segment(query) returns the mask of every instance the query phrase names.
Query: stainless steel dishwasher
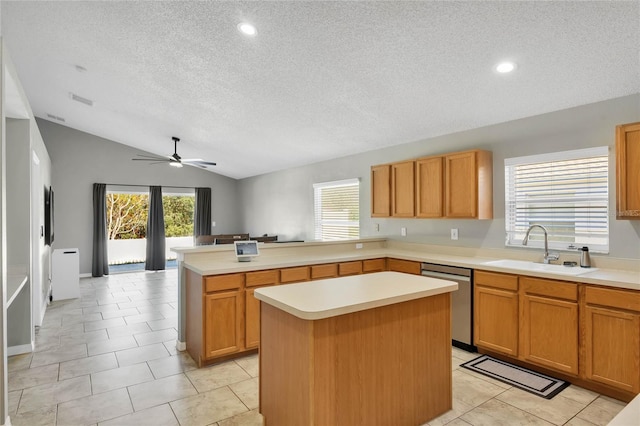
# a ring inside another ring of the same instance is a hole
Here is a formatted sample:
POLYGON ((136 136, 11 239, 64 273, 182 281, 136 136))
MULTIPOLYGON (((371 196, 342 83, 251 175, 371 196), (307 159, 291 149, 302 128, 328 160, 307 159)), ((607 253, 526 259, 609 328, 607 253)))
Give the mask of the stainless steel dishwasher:
POLYGON ((451 302, 452 322, 452 345, 468 351, 475 352, 476 348, 473 344, 473 305, 472 301, 473 293, 473 275, 471 269, 458 267, 427 263, 422 263, 421 268, 421 274, 424 276, 443 279, 456 282, 458 285, 458 290, 452 293, 451 302))

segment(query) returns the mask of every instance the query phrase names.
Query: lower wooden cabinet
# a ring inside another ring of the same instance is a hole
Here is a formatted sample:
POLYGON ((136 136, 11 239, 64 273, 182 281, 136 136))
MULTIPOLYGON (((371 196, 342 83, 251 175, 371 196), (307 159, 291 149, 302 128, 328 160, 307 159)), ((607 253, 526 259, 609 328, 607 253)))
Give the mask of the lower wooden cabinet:
POLYGON ((362 270, 363 273, 367 273, 382 272, 387 270, 386 263, 386 258, 380 258, 378 259, 369 259, 363 261, 362 270))
POLYGON ((244 320, 243 297, 243 291, 238 290, 234 291, 228 291, 205 294, 204 299, 205 310, 204 331, 204 344, 205 358, 212 358, 237 352, 244 348, 244 341, 243 326, 244 320))
POLYGON ((474 339, 477 346, 514 357, 518 356, 518 304, 518 277, 512 275, 475 271, 474 306, 474 339))
POLYGON ((388 259, 387 266, 389 271, 401 272, 418 275, 421 274, 421 262, 410 261, 397 259, 388 259))
POLYGON ((578 284, 525 277, 520 277, 520 353, 521 359, 566 373, 578 375, 578 347, 579 343, 578 334, 578 284))
POLYGON ((329 264, 325 264, 313 265, 311 267, 311 278, 312 280, 333 278, 338 276, 338 265, 334 263, 329 264))
POLYGON ((640 392, 640 292, 591 287, 586 287, 585 292, 583 311, 585 377, 589 380, 604 384, 618 389, 636 394, 640 392))
POLYGON ((339 276, 357 275, 362 273, 362 261, 354 261, 350 262, 344 262, 338 264, 338 268, 339 276))

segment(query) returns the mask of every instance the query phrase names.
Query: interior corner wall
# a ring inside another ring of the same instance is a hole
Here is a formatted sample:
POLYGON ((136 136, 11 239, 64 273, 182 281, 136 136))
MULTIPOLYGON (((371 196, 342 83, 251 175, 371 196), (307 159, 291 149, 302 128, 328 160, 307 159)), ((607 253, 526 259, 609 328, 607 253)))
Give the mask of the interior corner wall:
POLYGON ((37 119, 39 129, 50 156, 52 165, 52 185, 55 195, 55 237, 52 249, 65 248, 78 248, 80 256, 80 274, 91 274, 93 216, 92 193, 94 183, 173 186, 196 187, 210 187, 212 191, 212 220, 216 222, 215 233, 245 232, 239 217, 237 189, 237 180, 192 167, 176 168, 131 161, 135 156, 143 152, 119 143, 41 119, 37 119))
POLYGON ((314 238, 313 183, 355 178, 360 178, 360 234, 362 238, 380 236, 425 243, 484 248, 504 248, 505 235, 504 200, 504 159, 514 157, 609 145, 609 193, 610 256, 622 258, 640 258, 640 221, 615 220, 615 125, 640 121, 640 94, 623 97, 503 123, 321 162, 305 166, 244 179, 239 182, 244 229, 252 234, 276 234, 281 239, 299 239, 310 240, 314 238), (493 152, 493 201, 494 219, 487 220, 371 218, 371 197, 370 166, 468 149, 485 149, 493 152), (450 228, 459 228, 459 241, 450 241, 450 228), (402 227, 407 228, 407 237, 400 237, 402 227))

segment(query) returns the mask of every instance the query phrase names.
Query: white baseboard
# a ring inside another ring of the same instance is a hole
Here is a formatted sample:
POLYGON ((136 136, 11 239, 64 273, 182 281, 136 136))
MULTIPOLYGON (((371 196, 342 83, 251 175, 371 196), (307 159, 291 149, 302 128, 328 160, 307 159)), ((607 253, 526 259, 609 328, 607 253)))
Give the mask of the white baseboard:
POLYGON ((92 277, 92 273, 80 273, 79 276, 81 278, 90 278, 92 277))
POLYGON ((34 345, 32 342, 31 344, 19 345, 15 346, 7 347, 7 356, 20 355, 18 354, 30 353, 34 351, 34 345))
POLYGON ((176 349, 181 352, 186 350, 186 342, 182 342, 178 340, 176 342, 176 349))
POLYGON ((10 416, 7 416, 4 423, 3 422, 2 426, 12 426, 10 418, 10 416))

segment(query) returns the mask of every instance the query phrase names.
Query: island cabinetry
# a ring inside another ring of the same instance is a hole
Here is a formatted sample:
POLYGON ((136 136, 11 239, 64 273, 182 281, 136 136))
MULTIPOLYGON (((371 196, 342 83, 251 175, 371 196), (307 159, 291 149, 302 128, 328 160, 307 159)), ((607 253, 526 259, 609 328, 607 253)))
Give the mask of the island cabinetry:
POLYGON ((391 168, 390 164, 371 166, 371 217, 389 217, 391 214, 391 168))
POLYGON ((378 259, 370 259, 362 261, 362 267, 363 273, 383 272, 387 270, 386 259, 382 258, 378 259))
POLYGON ((444 171, 444 160, 441 155, 436 157, 427 157, 416 160, 416 217, 423 218, 439 218, 444 216, 443 207, 443 195, 444 185, 443 181, 444 171))
POLYGON ((576 376, 578 372, 578 284, 526 277, 519 277, 520 294, 520 359, 576 376))
POLYGON ((388 268, 389 271, 402 272, 411 274, 420 275, 421 273, 421 262, 410 261, 398 259, 393 259, 389 258, 387 262, 388 268))
POLYGON ((414 204, 415 192, 414 188, 415 182, 415 177, 414 173, 415 165, 415 161, 405 161, 391 164, 391 216, 396 217, 415 217, 415 208, 414 204))
POLYGON ((584 374, 587 379, 635 394, 640 393, 640 291, 623 290, 586 286, 585 290, 584 305, 581 311, 584 334, 584 374))
POLYGON ((475 280, 474 297, 474 338, 476 346, 507 355, 517 357, 518 353, 518 276, 480 271, 475 271, 474 276, 475 280))
POLYGON ((265 271, 247 272, 245 278, 246 283, 245 296, 245 349, 258 348, 260 341, 260 304, 259 300, 255 298, 254 293, 256 288, 269 286, 277 284, 279 279, 279 270, 269 270, 265 271))
POLYGON ((616 126, 616 201, 617 205, 616 213, 617 219, 633 219, 640 220, 640 122, 616 126))
POLYGON ((445 205, 445 217, 450 218, 462 218, 489 219, 493 218, 492 175, 492 153, 487 151, 475 150, 444 155, 445 171, 445 189, 444 193, 445 205))
POLYGON ((299 267, 286 268, 280 270, 280 283, 285 284, 299 282, 309 281, 311 278, 311 266, 301 266, 299 267))

